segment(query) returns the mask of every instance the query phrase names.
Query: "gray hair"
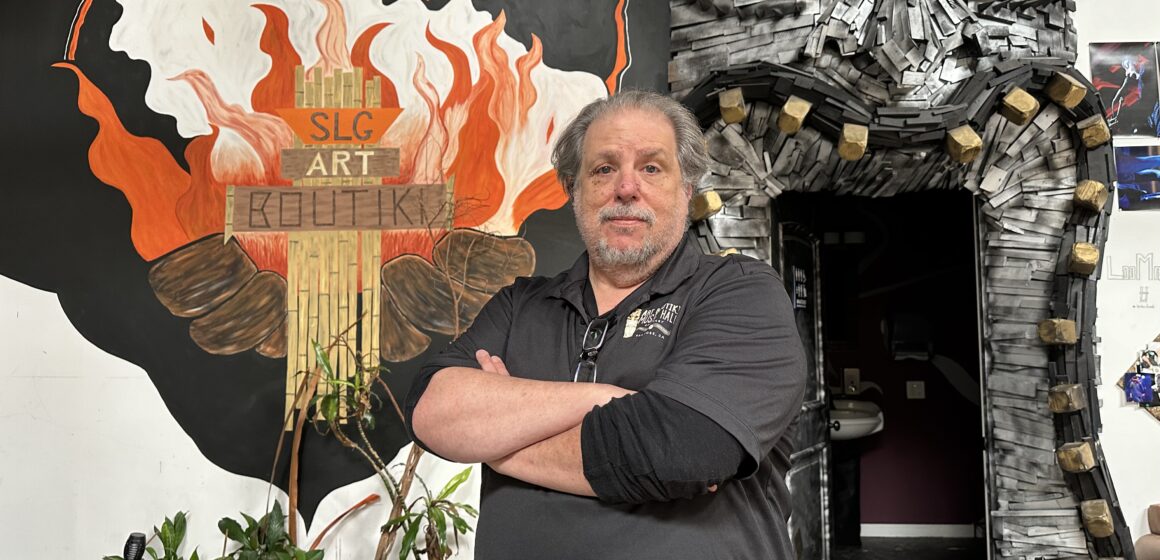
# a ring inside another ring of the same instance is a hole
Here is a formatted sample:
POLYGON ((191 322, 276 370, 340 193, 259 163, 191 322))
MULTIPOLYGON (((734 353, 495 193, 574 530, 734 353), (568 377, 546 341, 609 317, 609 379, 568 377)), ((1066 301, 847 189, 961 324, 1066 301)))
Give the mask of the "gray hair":
POLYGON ((671 123, 675 132, 677 156, 683 183, 686 187, 695 188, 708 169, 709 158, 703 133, 696 118, 688 108, 669 97, 650 91, 628 90, 594 101, 583 108, 575 118, 561 133, 552 151, 552 162, 559 180, 569 197, 573 195, 583 156, 583 144, 589 128, 594 122, 605 116, 628 109, 652 110, 663 114, 671 123))

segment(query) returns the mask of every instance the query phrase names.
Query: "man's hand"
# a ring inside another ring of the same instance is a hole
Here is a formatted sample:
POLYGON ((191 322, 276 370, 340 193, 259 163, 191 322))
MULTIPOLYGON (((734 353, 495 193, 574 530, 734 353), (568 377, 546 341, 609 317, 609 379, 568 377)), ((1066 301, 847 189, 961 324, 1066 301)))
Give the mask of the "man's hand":
POLYGON ((485 349, 480 349, 475 353, 475 357, 480 365, 480 369, 485 372, 498 374, 511 377, 508 370, 500 357, 490 355, 485 349))

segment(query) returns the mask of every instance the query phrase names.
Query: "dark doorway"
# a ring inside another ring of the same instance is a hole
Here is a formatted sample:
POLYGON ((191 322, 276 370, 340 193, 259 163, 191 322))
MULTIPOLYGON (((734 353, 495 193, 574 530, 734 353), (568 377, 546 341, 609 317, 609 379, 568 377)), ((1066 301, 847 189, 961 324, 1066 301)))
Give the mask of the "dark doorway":
MULTIPOLYGON (((967 190, 922 192, 881 199, 827 194, 786 193, 775 201, 775 223, 808 232, 819 240, 823 367, 829 400, 869 401, 880 407, 884 421, 881 432, 832 442, 828 485, 834 558, 854 558, 863 547, 862 536, 883 547, 882 538, 981 538, 984 532, 985 501, 979 380, 979 320, 976 288, 975 201, 967 190)), ((907 554, 917 560, 927 556, 907 554)))

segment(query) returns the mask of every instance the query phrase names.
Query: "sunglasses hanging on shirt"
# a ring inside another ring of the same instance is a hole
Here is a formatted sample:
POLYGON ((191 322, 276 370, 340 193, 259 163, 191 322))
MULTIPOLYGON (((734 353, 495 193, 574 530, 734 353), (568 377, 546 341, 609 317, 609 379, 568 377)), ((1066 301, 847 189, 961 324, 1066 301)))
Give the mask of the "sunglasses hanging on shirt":
POLYGON ((597 378, 597 367, 596 358, 606 338, 607 332, 613 320, 612 317, 594 319, 587 325, 581 345, 581 351, 574 374, 573 382, 582 382, 595 383, 597 378))

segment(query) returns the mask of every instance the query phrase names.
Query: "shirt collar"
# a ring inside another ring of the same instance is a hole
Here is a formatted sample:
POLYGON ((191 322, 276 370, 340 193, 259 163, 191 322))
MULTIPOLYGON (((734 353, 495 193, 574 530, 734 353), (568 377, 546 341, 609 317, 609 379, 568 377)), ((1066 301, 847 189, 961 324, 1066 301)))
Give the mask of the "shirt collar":
MULTIPOLYGON (((646 282, 645 290, 640 293, 649 296, 670 293, 696 272, 699 262, 700 250, 691 233, 687 232, 677 247, 646 282)), ((581 311, 583 308, 583 290, 588 279, 589 263, 588 251, 584 251, 578 258, 566 274, 564 280, 549 296, 564 299, 581 311)))

